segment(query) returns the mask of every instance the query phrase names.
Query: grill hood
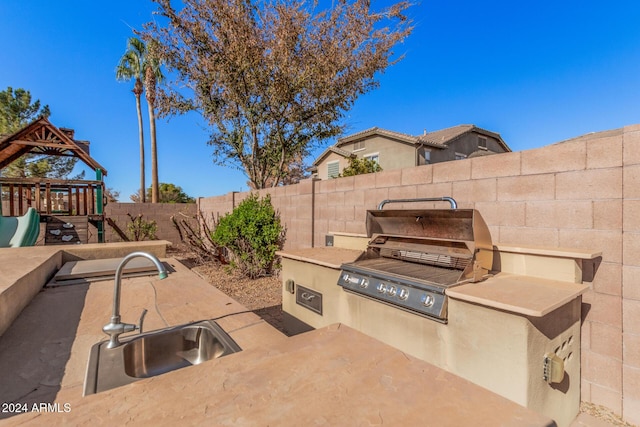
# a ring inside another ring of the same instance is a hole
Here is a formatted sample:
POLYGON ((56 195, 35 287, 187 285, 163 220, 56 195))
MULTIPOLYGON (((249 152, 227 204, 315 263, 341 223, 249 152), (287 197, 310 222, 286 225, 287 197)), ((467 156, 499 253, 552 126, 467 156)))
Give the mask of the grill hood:
POLYGON ((475 254, 476 263, 485 270, 491 271, 493 262, 493 248, 488 227, 478 212, 474 209, 431 209, 427 210, 367 210, 366 221, 367 236, 371 238, 370 247, 378 246, 376 242, 380 243, 389 238, 407 246, 425 245, 433 249, 437 248, 436 252, 459 252, 455 249, 464 245, 471 255, 475 254))

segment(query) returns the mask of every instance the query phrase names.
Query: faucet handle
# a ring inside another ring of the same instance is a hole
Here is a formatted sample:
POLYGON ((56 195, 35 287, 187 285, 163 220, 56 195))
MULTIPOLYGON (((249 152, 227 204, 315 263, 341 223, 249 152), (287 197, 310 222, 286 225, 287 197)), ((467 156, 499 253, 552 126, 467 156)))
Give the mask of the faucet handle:
POLYGON ((139 329, 139 333, 143 333, 143 325, 144 319, 148 311, 145 307, 142 312, 140 317, 139 322, 137 326, 137 329, 139 329))

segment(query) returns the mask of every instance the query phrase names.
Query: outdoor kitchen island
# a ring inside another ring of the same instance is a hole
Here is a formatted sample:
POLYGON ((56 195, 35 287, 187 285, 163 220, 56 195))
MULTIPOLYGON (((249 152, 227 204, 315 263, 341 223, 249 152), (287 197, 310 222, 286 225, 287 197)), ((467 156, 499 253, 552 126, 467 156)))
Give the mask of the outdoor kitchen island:
MULTIPOLYGON (((568 426, 579 412, 580 394, 580 332, 581 294, 589 287, 581 282, 593 275, 600 253, 562 249, 530 248, 502 245, 494 246, 493 270, 486 280, 461 284, 447 289, 448 317, 445 322, 370 296, 350 291, 337 284, 344 274, 343 265, 353 263, 361 257, 367 245, 367 236, 333 234, 333 247, 310 248, 279 252, 283 259, 283 310, 292 328, 320 328, 333 323, 340 322, 409 354, 459 376, 553 419, 560 426, 568 426)), ((388 295, 389 284, 382 290, 388 295)))
MULTIPOLYGON (((136 277, 123 280, 122 319, 135 319, 143 307, 150 307, 146 330, 203 319, 213 318, 243 348, 240 352, 87 396, 82 396, 82 385, 89 350, 95 342, 106 338, 101 329, 110 312, 113 287, 113 280, 47 288, 38 293, 0 339, 2 362, 16 361, 5 369, 17 387, 34 374, 32 366, 60 359, 60 369, 46 369, 38 387, 54 395, 52 400, 31 394, 27 412, 0 420, 0 425, 234 425, 410 425, 455 426, 467 425, 490 426, 551 426, 551 420, 434 366, 412 357, 351 328, 338 324, 288 338, 174 260, 163 259, 172 269, 169 278, 160 281, 155 277, 136 277), (71 319, 65 322, 53 321, 66 312, 55 307, 73 306, 71 319)), ((53 256, 58 249, 42 246, 22 257, 23 273, 40 268, 40 260, 53 256)), ((7 409, 25 408, 19 404, 26 396, 7 386, 7 393, 16 395, 4 401, 7 409)), ((9 263, 14 252, 0 249, 0 257, 9 263)), ((6 287, 22 286, 19 281, 6 287)))

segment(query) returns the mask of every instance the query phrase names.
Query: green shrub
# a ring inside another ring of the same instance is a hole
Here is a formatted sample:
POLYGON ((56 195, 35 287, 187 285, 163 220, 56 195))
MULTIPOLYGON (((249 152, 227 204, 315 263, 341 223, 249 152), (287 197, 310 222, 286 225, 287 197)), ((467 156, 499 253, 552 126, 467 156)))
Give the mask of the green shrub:
POLYGON ((349 159, 349 166, 345 167, 339 177, 345 177, 378 172, 382 171, 382 169, 378 162, 372 159, 366 158, 361 159, 353 157, 349 159))
POLYGON ((130 239, 134 241, 142 241, 147 239, 152 240, 156 240, 157 224, 155 220, 148 221, 144 219, 142 213, 134 217, 129 213, 126 214, 130 217, 130 222, 127 226, 127 229, 130 239))
POLYGON ((274 210, 269 195, 260 200, 256 194, 252 194, 244 200, 230 213, 221 218, 211 237, 215 243, 226 248, 230 255, 230 262, 232 266, 237 268, 245 275, 253 279, 258 277, 272 274, 275 269, 279 268, 276 262, 276 251, 282 249, 285 239, 286 230, 281 223, 279 213, 274 210))

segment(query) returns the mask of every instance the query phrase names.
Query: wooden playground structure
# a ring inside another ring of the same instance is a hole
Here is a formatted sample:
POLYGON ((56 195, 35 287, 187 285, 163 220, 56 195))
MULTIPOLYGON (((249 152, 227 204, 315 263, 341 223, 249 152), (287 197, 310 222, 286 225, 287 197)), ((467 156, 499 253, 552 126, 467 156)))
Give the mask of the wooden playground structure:
POLYGON ((29 177, 25 178, 3 177, 0 173, 0 216, 21 216, 32 206, 40 214, 41 222, 46 223, 45 244, 64 244, 87 243, 89 223, 96 227, 98 242, 104 242, 104 212, 105 198, 103 177, 107 174, 106 170, 89 155, 89 142, 74 140, 74 130, 54 127, 46 118, 40 118, 11 135, 0 135, 0 172, 12 162, 27 154, 74 157, 80 160, 96 172, 96 180, 70 180, 29 177))

